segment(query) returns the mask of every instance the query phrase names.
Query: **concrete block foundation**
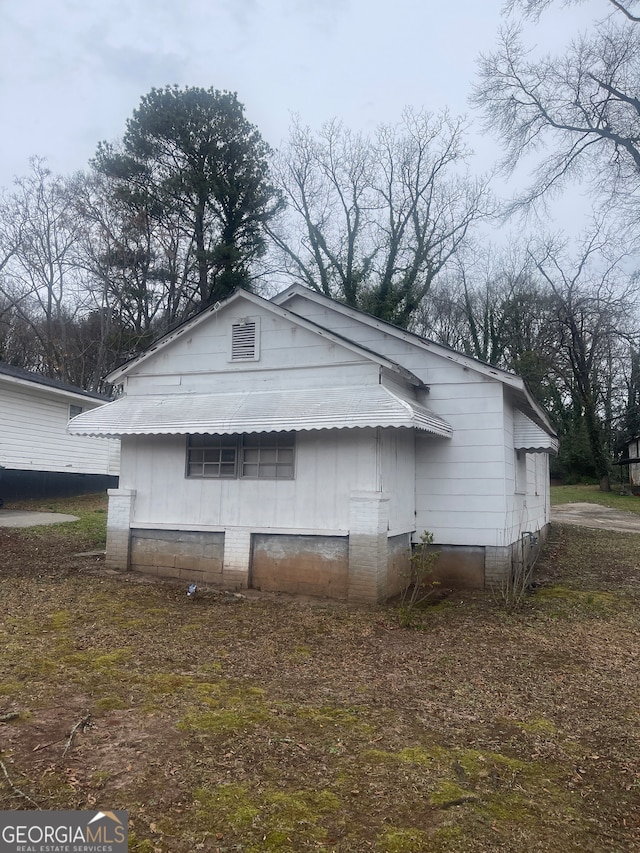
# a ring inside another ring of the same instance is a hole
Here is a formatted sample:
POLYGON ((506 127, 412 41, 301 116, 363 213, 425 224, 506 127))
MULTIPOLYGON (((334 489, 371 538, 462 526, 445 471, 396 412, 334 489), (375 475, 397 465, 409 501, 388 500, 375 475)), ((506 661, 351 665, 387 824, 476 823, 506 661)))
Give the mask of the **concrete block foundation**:
POLYGON ((391 598, 399 594, 405 587, 410 576, 411 566, 411 533, 392 536, 387 539, 388 553, 388 563, 385 600, 391 598))
MULTIPOLYGON (((350 500, 350 530, 348 535, 251 532, 251 528, 228 528, 223 531, 185 531, 131 527, 135 492, 127 489, 110 489, 107 542, 107 565, 114 568, 135 570, 163 577, 228 589, 252 588, 325 597, 357 603, 378 603, 393 597, 402 590, 410 574, 411 532, 388 536, 389 501, 382 493, 353 493, 350 500)), ((548 534, 548 526, 532 536, 524 533, 516 542, 503 547, 440 545, 431 546, 439 553, 433 575, 443 588, 480 589, 498 586, 520 566, 531 568, 548 534)))
POLYGON ((274 591, 285 591, 293 593, 342 599, 347 597, 349 577, 349 545, 347 537, 253 534, 250 582, 252 588, 274 591))
POLYGON ((434 545, 431 549, 439 554, 434 566, 434 580, 437 580, 442 587, 458 589, 481 589, 485 587, 486 565, 486 549, 482 547, 442 545, 434 545))
POLYGON ((216 584, 222 581, 224 546, 224 533, 133 529, 131 535, 130 558, 130 568, 163 577, 174 577, 190 582, 205 584, 216 584))

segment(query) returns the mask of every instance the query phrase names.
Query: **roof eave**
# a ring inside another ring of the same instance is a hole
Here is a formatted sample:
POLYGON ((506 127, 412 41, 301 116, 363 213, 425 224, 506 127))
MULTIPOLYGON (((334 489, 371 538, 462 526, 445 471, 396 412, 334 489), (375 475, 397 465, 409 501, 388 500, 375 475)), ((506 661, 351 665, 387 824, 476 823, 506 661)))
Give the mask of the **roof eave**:
POLYGON ((398 337, 420 348, 439 353, 443 357, 495 379, 516 392, 533 419, 548 433, 557 437, 546 412, 535 400, 522 377, 510 372, 473 358, 444 345, 421 337, 357 309, 351 307, 316 292, 299 284, 293 284, 273 297, 271 301, 279 305, 294 295, 298 295, 320 304, 327 302, 338 311, 387 332, 393 333, 398 337))
POLYGON ((108 397, 100 397, 89 392, 75 391, 57 387, 32 380, 11 376, 7 374, 0 374, 0 380, 5 382, 32 390, 34 389, 57 396, 61 396, 82 401, 85 405, 90 402, 95 403, 96 407, 110 402, 108 397))
POLYGON ((422 349, 437 353, 443 357, 476 371, 481 374, 496 378, 505 384, 517 387, 522 380, 515 374, 462 353, 446 345, 420 336, 359 309, 352 307, 298 284, 294 284, 274 296, 270 301, 275 304, 280 305, 293 295, 299 295, 319 304, 328 303, 336 310, 348 316, 360 320, 370 326, 391 334, 422 349))

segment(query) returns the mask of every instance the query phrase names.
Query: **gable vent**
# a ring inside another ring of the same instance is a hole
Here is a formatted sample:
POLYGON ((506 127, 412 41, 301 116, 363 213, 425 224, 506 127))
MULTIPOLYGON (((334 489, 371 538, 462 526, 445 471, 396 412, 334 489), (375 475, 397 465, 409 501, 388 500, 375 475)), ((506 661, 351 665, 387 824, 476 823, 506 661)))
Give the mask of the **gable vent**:
POLYGON ((255 320, 247 320, 232 324, 231 347, 231 361, 241 361, 256 360, 258 357, 258 351, 257 324, 255 320))

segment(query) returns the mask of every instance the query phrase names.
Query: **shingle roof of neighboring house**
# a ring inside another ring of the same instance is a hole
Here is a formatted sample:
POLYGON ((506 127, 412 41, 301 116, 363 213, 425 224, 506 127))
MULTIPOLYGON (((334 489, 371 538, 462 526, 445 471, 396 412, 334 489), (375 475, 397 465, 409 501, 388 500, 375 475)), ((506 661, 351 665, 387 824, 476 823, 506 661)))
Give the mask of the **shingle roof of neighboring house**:
POLYGON ((106 402, 111 398, 94 392, 88 391, 77 386, 44 376, 40 374, 17 367, 4 362, 0 362, 0 376, 5 376, 18 381, 32 383, 50 388, 57 391, 66 392, 106 402))

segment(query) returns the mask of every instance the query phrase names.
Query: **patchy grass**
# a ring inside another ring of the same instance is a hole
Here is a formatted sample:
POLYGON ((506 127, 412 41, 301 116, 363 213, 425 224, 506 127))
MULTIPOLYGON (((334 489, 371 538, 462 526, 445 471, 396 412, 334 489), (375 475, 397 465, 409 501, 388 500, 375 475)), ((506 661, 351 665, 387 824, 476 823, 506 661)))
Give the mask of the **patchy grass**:
POLYGON ((621 494, 614 483, 611 492, 600 492, 598 485, 583 485, 555 486, 551 487, 551 505, 557 505, 571 503, 592 503, 619 510, 634 512, 640 514, 640 496, 621 494))
MULTIPOLYGON (((330 851, 337 853, 548 853, 593 853, 640 850, 640 630, 640 536, 568 527, 555 528, 537 568, 538 589, 518 614, 505 614, 484 594, 467 594, 443 607, 419 612, 419 630, 399 630, 394 612, 384 608, 358 609, 325 601, 301 602, 286 596, 257 595, 229 602, 212 594, 199 602, 186 599, 184 586, 107 573, 95 560, 72 556, 93 546, 97 536, 91 522, 74 534, 71 525, 34 531, 0 530, 0 714, 20 713, 0 726, 0 756, 13 783, 0 776, 0 809, 30 808, 19 789, 45 808, 115 808, 129 810, 133 853, 234 853, 330 851), (88 714, 92 724, 76 734, 65 755, 71 729, 88 714)), ((83 511, 91 515, 99 505, 83 498, 83 511)))
POLYGON ((50 526, 38 526, 22 529, 21 534, 23 541, 36 544, 40 541, 46 541, 48 548, 50 543, 58 541, 65 546, 78 550, 93 550, 104 549, 106 542, 107 498, 106 494, 93 494, 76 497, 12 502, 10 508, 35 511, 63 513, 77 516, 79 521, 50 526))

